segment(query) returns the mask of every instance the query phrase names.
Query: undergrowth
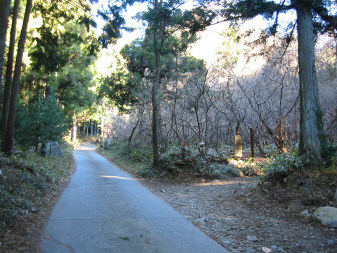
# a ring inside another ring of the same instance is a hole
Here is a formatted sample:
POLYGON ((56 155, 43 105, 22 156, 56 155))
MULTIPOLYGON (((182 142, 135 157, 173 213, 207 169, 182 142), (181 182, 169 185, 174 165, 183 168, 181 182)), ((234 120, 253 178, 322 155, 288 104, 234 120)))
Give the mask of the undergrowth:
POLYGON ((0 153, 0 232, 19 218, 28 214, 34 210, 38 199, 48 192, 52 190, 59 184, 64 181, 67 176, 71 173, 74 162, 72 156, 72 148, 68 144, 64 143, 61 146, 64 156, 56 158, 44 157, 39 154, 26 152, 21 152, 16 155, 8 156, 0 153))
POLYGON ((147 147, 141 146, 136 143, 129 143, 116 141, 112 141, 111 143, 105 145, 105 146, 98 149, 98 152, 107 158, 112 161, 125 170, 133 174, 137 174, 150 177, 154 175, 151 169, 152 159, 153 161, 153 156, 151 147, 147 147))
POLYGON ((269 157, 265 162, 259 165, 263 173, 263 180, 261 183, 260 191, 264 194, 276 199, 281 203, 286 203, 289 205, 299 200, 304 206, 315 207, 326 205, 337 207, 334 195, 335 196, 337 184, 337 160, 335 155, 330 157, 332 158, 328 163, 327 161, 319 166, 309 165, 305 164, 300 156, 295 151, 269 157))
POLYGON ((151 147, 144 147, 144 145, 137 143, 128 143, 115 140, 104 144, 98 151, 103 155, 130 173, 139 175, 145 177, 153 177, 160 176, 164 172, 168 172, 177 177, 191 177, 200 176, 209 178, 228 177, 236 177, 244 175, 241 170, 228 162, 228 160, 224 154, 220 152, 210 148, 201 153, 200 150, 187 147, 181 147, 173 145, 163 153, 161 155, 159 171, 155 171, 152 167, 153 156, 151 147))
POLYGON ((294 150, 290 152, 271 156, 264 162, 258 165, 262 172, 266 181, 281 181, 285 178, 295 173, 296 174, 300 173, 305 174, 314 174, 318 175, 325 174, 337 174, 337 160, 336 149, 332 149, 331 153, 329 156, 329 160, 325 160, 320 166, 309 166, 305 164, 302 157, 298 155, 297 150, 294 150))
POLYGON ((290 175, 294 170, 298 170, 303 169, 304 163, 303 165, 302 158, 298 156, 296 152, 287 152, 289 153, 285 153, 278 155, 269 157, 264 163, 259 164, 260 167, 264 175, 265 180, 270 181, 279 181, 290 175))

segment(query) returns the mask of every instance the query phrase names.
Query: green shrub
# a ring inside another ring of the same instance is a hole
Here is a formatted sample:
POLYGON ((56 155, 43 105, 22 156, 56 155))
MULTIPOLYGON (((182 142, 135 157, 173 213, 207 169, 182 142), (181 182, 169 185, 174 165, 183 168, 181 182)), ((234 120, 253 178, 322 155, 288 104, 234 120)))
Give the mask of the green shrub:
POLYGON ((162 153, 160 164, 161 162, 161 169, 168 170, 172 172, 173 174, 177 175, 183 172, 188 174, 193 173, 200 173, 202 174, 207 173, 208 169, 205 169, 211 166, 207 156, 201 155, 198 150, 194 150, 188 147, 183 148, 175 146, 171 146, 163 155, 162 153))
POLYGON ((211 164, 205 163, 205 166, 200 167, 199 170, 199 171, 203 176, 211 178, 215 178, 219 176, 221 172, 221 167, 220 167, 215 164, 211 164))
POLYGON ((153 156, 151 147, 145 147, 140 144, 133 142, 129 144, 126 142, 116 140, 112 140, 108 144, 106 143, 100 148, 98 150, 101 154, 117 164, 119 166, 123 168, 129 172, 137 174, 139 173, 150 174, 146 170, 150 168, 153 160, 153 156))
POLYGON ((56 97, 52 96, 48 97, 26 106, 20 104, 18 108, 17 121, 15 134, 16 139, 21 147, 27 148, 31 146, 35 146, 39 143, 44 143, 47 141, 60 141, 62 137, 66 130, 66 121, 65 116, 62 110, 57 101, 56 97))
POLYGON ((238 169, 228 164, 228 162, 223 155, 212 149, 208 149, 205 153, 201 154, 199 150, 188 147, 181 147, 176 145, 172 145, 162 154, 161 154, 159 171, 155 171, 152 167, 153 156, 151 148, 145 147, 141 144, 133 143, 129 144, 125 142, 115 141, 110 140, 108 145, 103 145, 105 146, 98 151, 103 155, 115 162, 120 166, 130 172, 132 172, 144 177, 156 177, 160 171, 169 171, 176 176, 186 175, 191 176, 200 175, 205 177, 214 178, 218 177, 222 174, 226 174, 230 177, 235 176, 243 176, 242 172, 238 169))
POLYGON ((326 164, 324 164, 328 167, 332 166, 332 167, 336 165, 337 149, 337 144, 332 142, 331 142, 327 144, 329 145, 325 145, 325 147, 323 147, 323 158, 326 164))
POLYGON ((188 174, 195 173, 199 174, 205 177, 214 178, 218 177, 222 174, 227 173, 228 160, 224 158, 223 154, 219 154, 216 150, 212 149, 208 149, 203 155, 198 150, 194 150, 190 148, 186 147, 182 148, 176 146, 172 146, 162 155, 161 160, 162 168, 173 172, 173 174, 177 175, 183 172, 188 174), (220 163, 226 163, 224 165, 220 163))
POLYGON ((222 173, 226 174, 231 177, 242 177, 244 175, 242 171, 236 167, 231 164, 227 164, 227 165, 223 167, 223 169, 222 173))
POLYGON ((288 152, 290 153, 284 153, 268 159, 265 164, 260 164, 261 169, 264 174, 266 180, 271 180, 269 181, 277 180, 281 180, 289 175, 295 170, 302 169, 303 167, 303 163, 301 158, 297 154, 293 152, 288 152))
POLYGON ((241 171, 242 171, 245 176, 253 176, 260 175, 261 173, 261 169, 256 164, 254 158, 250 157, 248 160, 244 161, 242 166, 240 166, 241 171))
POLYGON ((261 170, 258 166, 250 165, 246 165, 240 168, 244 175, 247 176, 255 176, 260 175, 261 171, 261 170))

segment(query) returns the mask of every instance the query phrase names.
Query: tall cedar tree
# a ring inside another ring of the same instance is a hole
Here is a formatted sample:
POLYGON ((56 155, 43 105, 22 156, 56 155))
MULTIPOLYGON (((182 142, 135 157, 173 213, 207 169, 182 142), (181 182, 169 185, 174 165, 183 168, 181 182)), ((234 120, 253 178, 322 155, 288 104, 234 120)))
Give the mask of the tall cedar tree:
POLYGON ((2 84, 3 69, 4 63, 4 59, 6 43, 6 37, 8 28, 8 24, 10 9, 10 5, 11 1, 9 0, 1 0, 0 3, 0 87, 2 84))
MULTIPOLYGON (((302 0, 280 1, 256 0, 239 0, 235 1, 215 2, 221 6, 221 11, 205 11, 205 4, 195 10, 195 16, 191 15, 190 26, 194 32, 203 29, 209 24, 211 19, 215 17, 215 13, 225 18, 225 20, 233 21, 249 19, 261 15, 269 20, 274 20, 274 24, 267 29, 267 35, 275 35, 278 31, 280 14, 288 12, 290 10, 295 10, 297 14, 298 54, 300 93, 300 136, 299 153, 304 156, 306 164, 318 164, 322 162, 327 145, 323 129, 323 123, 318 94, 318 89, 315 66, 314 45, 314 35, 319 32, 323 33, 328 32, 335 34, 337 27, 337 18, 332 12, 337 8, 337 3, 329 0, 302 0)), ((207 0, 202 3, 209 2, 214 2, 213 0, 207 0)), ((292 35, 291 33, 287 38, 288 42, 292 35)))
POLYGON ((12 89, 11 90, 11 95, 8 119, 6 130, 4 140, 3 150, 2 151, 8 154, 12 153, 14 149, 14 129, 16 113, 17 105, 17 101, 20 83, 21 75, 21 70, 24 48, 26 39, 29 20, 32 7, 33 3, 33 0, 27 0, 24 18, 21 31, 20 38, 18 44, 18 49, 17 53, 14 73, 12 89))
POLYGON ((76 140, 77 115, 85 108, 91 106, 92 102, 92 93, 88 88, 92 83, 92 77, 91 73, 88 69, 96 55, 99 49, 99 44, 90 29, 96 23, 91 19, 90 12, 90 6, 87 1, 72 1, 62 0, 60 1, 40 1, 35 6, 35 14, 44 20, 37 30, 39 35, 33 38, 34 42, 33 46, 29 50, 29 55, 31 62, 29 71, 35 74, 35 81, 39 85, 31 86, 30 90, 33 96, 31 101, 38 100, 39 96, 48 97, 55 91, 58 99, 58 103, 62 106, 71 126, 72 137, 76 140))
MULTIPOLYGON (((8 117, 10 101, 10 96, 12 84, 13 65, 14 63, 14 54, 16 35, 16 27, 19 10, 20 0, 15 0, 12 18, 12 23, 10 35, 10 41, 7 60, 6 69, 5 81, 4 94, 3 100, 2 117, 2 121, 1 125, 2 133, 5 133, 6 131, 8 117)), ((0 149, 4 150, 4 145, 5 143, 4 138, 5 134, 2 137, 2 148, 0 149)))
POLYGON ((167 20, 168 19, 167 15, 158 16, 159 12, 163 11, 162 1, 155 0, 154 3, 153 8, 155 15, 152 24, 150 22, 151 27, 153 31, 153 40, 155 59, 155 80, 152 86, 152 141, 154 158, 153 162, 153 166, 156 170, 159 166, 160 158, 160 152, 159 148, 161 128, 160 123, 160 108, 161 86, 160 74, 161 72, 161 47, 163 43, 164 39, 165 32, 167 20))

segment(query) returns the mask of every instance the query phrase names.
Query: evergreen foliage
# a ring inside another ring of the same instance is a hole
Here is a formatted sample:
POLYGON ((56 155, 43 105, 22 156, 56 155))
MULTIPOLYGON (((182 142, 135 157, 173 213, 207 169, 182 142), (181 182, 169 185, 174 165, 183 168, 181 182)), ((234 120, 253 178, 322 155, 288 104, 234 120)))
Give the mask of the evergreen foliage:
POLYGON ((50 96, 45 99, 40 100, 34 103, 27 106, 21 105, 18 112, 17 126, 16 137, 19 145, 26 148, 30 146, 36 146, 40 143, 44 143, 47 141, 57 141, 61 140, 65 131, 67 126, 65 116, 56 99, 54 96, 50 96))
POLYGON ((128 73, 124 70, 121 69, 113 73, 109 77, 105 77, 102 81, 99 92, 99 97, 101 98, 106 97, 110 99, 111 103, 115 106, 121 111, 127 110, 127 107, 134 105, 138 101, 136 92, 139 85, 140 80, 136 75, 134 76, 128 73))
POLYGON ((265 164, 260 164, 261 169, 264 173, 265 179, 271 181, 281 181, 286 177, 293 173, 293 171, 299 170, 304 168, 303 163, 303 159, 295 152, 291 152, 287 153, 284 153, 268 159, 265 164))
MULTIPOLYGON (((121 36, 121 29, 125 23, 124 19, 121 15, 122 7, 114 5, 108 5, 108 10, 100 11, 99 10, 99 14, 103 19, 106 23, 103 28, 102 34, 98 39, 102 47, 106 48, 110 44, 114 44, 118 38, 122 37, 121 36)), ((124 29, 128 30, 130 29, 128 29, 124 27, 124 29)))

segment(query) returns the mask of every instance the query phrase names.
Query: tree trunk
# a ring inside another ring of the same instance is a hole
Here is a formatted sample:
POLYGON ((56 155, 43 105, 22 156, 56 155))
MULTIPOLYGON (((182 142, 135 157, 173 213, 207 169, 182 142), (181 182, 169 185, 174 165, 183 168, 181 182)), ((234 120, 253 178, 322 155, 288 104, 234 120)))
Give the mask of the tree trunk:
POLYGON ((99 136, 98 135, 98 123, 99 122, 95 121, 95 137, 99 136))
POLYGON ((140 119, 138 119, 138 120, 133 128, 131 133, 128 139, 128 145, 130 145, 132 139, 136 129, 140 121, 140 119))
POLYGON ((299 74, 300 90, 300 136, 299 153, 304 156, 305 162, 309 164, 319 164, 322 160, 322 147, 324 135, 323 132, 323 125, 322 114, 319 103, 318 90, 315 66, 314 48, 313 27, 312 15, 310 8, 305 8, 303 5, 297 8, 298 40, 299 74))
POLYGON ((10 10, 10 6, 11 0, 1 0, 0 3, 0 86, 2 86, 2 80, 3 72, 4 60, 6 44, 6 38, 8 27, 8 23, 10 10))
POLYGON ((23 22, 21 32, 20 38, 18 44, 18 48, 15 67, 13 80, 13 84, 11 92, 11 98, 8 117, 8 121, 6 129, 5 138, 4 149, 3 151, 8 154, 12 154, 14 147, 14 129, 16 113, 17 105, 17 100, 19 89, 20 84, 21 72, 22 61, 27 31, 29 20, 30 15, 33 3, 33 0, 27 0, 26 8, 23 22))
POLYGON ((160 121, 160 57, 159 52, 156 52, 156 79, 153 85, 152 90, 152 104, 153 110, 152 129, 153 139, 152 137, 153 145, 153 151, 154 155, 153 166, 156 170, 158 168, 159 164, 160 156, 159 147, 159 143, 160 121))
POLYGON ((71 140, 74 142, 78 141, 77 140, 77 120, 76 115, 74 112, 72 119, 71 137, 71 140))
MULTIPOLYGON (((160 46, 161 32, 161 28, 159 22, 159 20, 155 20, 153 26, 153 40, 154 44, 155 62, 155 79, 152 88, 152 106, 153 110, 152 115, 152 139, 154 159, 153 160, 153 165, 154 169, 158 169, 159 165, 160 157, 159 145, 160 133, 160 96, 161 98, 160 91, 161 87, 160 78, 161 67, 160 56, 160 50, 161 44, 160 46)), ((156 9, 158 9, 160 4, 157 0, 155 0, 154 7, 156 9)))
POLYGON ((105 131, 104 133, 105 121, 104 112, 103 110, 101 117, 101 134, 100 135, 103 140, 104 138, 105 131))
POLYGON ((254 158, 255 156, 255 149, 254 151, 255 147, 255 141, 254 128, 250 128, 250 137, 251 153, 251 157, 254 158))
POLYGON ((6 77, 4 91, 3 105, 2 112, 2 123, 1 127, 2 131, 2 145, 1 150, 4 151, 5 136, 8 119, 8 117, 10 101, 12 82, 13 68, 14 60, 15 38, 16 40, 16 27, 18 14, 19 10, 20 0, 15 0, 13 12, 12 23, 10 37, 10 42, 7 60, 6 73, 6 77))

